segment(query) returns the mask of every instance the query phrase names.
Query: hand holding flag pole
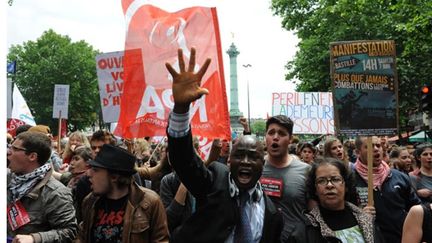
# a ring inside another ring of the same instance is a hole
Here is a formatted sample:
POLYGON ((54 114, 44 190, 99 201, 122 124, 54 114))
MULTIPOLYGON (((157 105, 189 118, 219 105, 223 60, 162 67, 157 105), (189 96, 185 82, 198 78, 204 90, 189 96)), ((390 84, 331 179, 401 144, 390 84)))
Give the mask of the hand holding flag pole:
POLYGON ((201 80, 205 73, 212 59, 207 58, 205 62, 198 72, 194 73, 193 71, 195 67, 195 58, 196 52, 195 48, 191 48, 191 52, 190 56, 189 65, 186 72, 185 61, 184 63, 183 53, 182 49, 178 49, 178 55, 180 72, 178 74, 175 70, 169 63, 165 64, 167 69, 173 78, 172 90, 174 99, 174 107, 173 111, 179 114, 186 113, 189 109, 190 104, 194 101, 199 99, 202 95, 210 93, 207 89, 201 87, 201 80))

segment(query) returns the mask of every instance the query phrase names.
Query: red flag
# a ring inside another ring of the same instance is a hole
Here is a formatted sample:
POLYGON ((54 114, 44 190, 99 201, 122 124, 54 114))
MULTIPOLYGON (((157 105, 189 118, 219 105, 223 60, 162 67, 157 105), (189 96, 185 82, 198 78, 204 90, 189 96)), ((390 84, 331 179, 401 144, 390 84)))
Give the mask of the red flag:
POLYGON ((119 122, 114 133, 125 138, 132 138, 148 136, 165 136, 168 116, 173 106, 171 77, 164 65, 167 61, 178 70, 177 49, 181 47, 187 64, 191 47, 197 48, 196 71, 203 64, 206 58, 210 57, 212 61, 205 75, 202 80, 201 85, 209 90, 210 94, 193 103, 190 111, 192 119, 192 128, 194 135, 212 138, 217 137, 230 139, 230 133, 229 116, 223 68, 218 22, 215 8, 194 7, 171 13, 162 10, 151 5, 139 5, 139 1, 123 0, 122 2, 127 28, 124 61, 124 89, 121 100, 119 122))
POLYGON ((66 137, 67 135, 68 130, 67 125, 67 119, 62 119, 61 130, 61 138, 66 137))
POLYGON ((14 138, 16 135, 16 130, 18 127, 26 124, 25 122, 19 119, 8 119, 7 124, 7 132, 13 136, 14 138))

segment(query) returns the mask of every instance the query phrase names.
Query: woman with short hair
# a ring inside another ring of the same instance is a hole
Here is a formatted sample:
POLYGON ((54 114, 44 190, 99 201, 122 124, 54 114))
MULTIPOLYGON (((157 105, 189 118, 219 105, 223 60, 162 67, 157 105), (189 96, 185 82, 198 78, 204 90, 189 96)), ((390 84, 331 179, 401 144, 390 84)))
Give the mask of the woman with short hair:
POLYGON ((373 217, 362 210, 349 201, 354 197, 355 191, 353 179, 347 168, 342 161, 327 157, 328 158, 318 158, 312 166, 307 178, 306 185, 307 194, 318 203, 309 212, 305 214, 306 218, 305 222, 300 223, 296 225, 293 233, 288 242, 306 242, 310 243, 319 242, 359 242, 372 243, 383 242, 381 235, 373 224, 373 217))
POLYGON ((316 150, 312 143, 306 142, 307 143, 302 143, 300 147, 300 153, 299 155, 301 160, 306 163, 308 164, 312 164, 314 162, 316 150))

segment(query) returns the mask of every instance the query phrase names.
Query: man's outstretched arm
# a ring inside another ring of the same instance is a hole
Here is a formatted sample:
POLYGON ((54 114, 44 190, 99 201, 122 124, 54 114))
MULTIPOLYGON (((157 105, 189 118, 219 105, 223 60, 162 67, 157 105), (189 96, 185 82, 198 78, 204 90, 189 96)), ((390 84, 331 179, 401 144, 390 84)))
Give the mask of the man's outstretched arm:
POLYGON ((166 66, 173 78, 173 82, 172 86, 174 101, 174 108, 169 117, 169 124, 167 129, 169 158, 172 166, 188 190, 197 198, 205 196, 212 183, 212 179, 211 172, 207 170, 205 166, 195 153, 193 146, 189 120, 189 108, 192 102, 198 100, 202 95, 210 93, 205 89, 200 87, 202 78, 210 63, 210 59, 208 59, 197 73, 193 72, 195 65, 195 49, 192 47, 189 65, 190 66, 186 69, 181 48, 178 50, 179 66, 180 70, 178 74, 173 67, 167 63, 166 66))

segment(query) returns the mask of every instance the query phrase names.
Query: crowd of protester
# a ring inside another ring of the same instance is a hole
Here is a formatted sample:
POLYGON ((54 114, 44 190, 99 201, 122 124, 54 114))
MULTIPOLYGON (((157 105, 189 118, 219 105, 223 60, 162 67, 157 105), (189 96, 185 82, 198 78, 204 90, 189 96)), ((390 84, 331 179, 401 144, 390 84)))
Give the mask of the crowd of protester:
MULTIPOLYGON (((166 137, 157 141, 150 137, 127 140, 115 137, 108 131, 100 130, 88 135, 79 131, 73 132, 59 144, 52 139, 50 128, 43 125, 18 127, 15 137, 8 135, 7 164, 8 168, 7 201, 7 236, 9 242, 385 242, 393 243, 432 242, 432 145, 427 143, 404 146, 389 142, 386 138, 372 137, 373 169, 373 204, 368 203, 367 145, 365 136, 346 140, 330 135, 323 135, 312 141, 294 141, 292 119, 281 114, 267 119, 264 142, 253 136, 245 119, 239 120, 244 128, 243 134, 232 141, 214 139, 207 159, 199 150, 199 144, 191 132, 189 120, 189 104, 206 93, 192 82, 180 86, 180 82, 200 80, 211 61, 206 61, 197 73, 187 72, 184 63, 177 72, 168 63, 167 67, 173 78, 174 108, 169 119, 166 137)), ((191 59, 195 57, 195 50, 191 50, 191 59)), ((188 70, 194 70, 192 61, 188 70)), ((179 60, 184 59, 179 51, 179 60)))

